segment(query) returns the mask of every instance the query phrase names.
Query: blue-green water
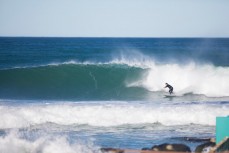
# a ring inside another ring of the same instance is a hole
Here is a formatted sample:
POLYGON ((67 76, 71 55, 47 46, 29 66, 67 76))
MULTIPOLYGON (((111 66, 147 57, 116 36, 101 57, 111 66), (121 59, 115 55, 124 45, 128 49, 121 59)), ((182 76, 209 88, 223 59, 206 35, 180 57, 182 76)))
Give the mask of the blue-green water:
POLYGON ((0 37, 0 111, 1 115, 0 132, 0 151, 5 152, 14 152, 18 150, 25 152, 55 152, 59 151, 64 152, 99 152, 99 147, 114 147, 139 149, 166 142, 185 143, 193 149, 198 143, 187 141, 183 137, 195 137, 199 138, 215 136, 215 117, 229 115, 229 39, 184 39, 132 38, 16 38, 0 37), (166 81, 173 86, 176 97, 172 98, 164 98, 169 90, 164 88, 166 81))

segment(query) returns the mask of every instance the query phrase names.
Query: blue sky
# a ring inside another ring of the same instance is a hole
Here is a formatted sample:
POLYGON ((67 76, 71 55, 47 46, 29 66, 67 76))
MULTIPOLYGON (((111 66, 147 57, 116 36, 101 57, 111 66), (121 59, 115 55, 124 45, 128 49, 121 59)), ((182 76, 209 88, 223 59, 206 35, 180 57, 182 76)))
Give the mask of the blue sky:
POLYGON ((54 36, 77 37, 229 37, 229 0, 0 0, 0 36, 54 36))

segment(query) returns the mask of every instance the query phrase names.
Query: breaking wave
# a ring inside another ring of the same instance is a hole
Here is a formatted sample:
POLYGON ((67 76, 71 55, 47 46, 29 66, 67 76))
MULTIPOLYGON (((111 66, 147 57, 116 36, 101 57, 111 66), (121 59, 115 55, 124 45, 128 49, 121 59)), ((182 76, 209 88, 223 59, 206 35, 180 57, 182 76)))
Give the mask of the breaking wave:
POLYGON ((218 67, 209 64, 201 65, 193 63, 182 65, 170 63, 171 64, 160 64, 154 63, 151 59, 142 57, 138 59, 134 58, 130 60, 123 58, 116 59, 108 63, 92 63, 88 62, 84 63, 79 63, 74 61, 70 61, 62 63, 54 63, 44 66, 8 69, 0 70, 0 98, 21 99, 67 99, 90 100, 107 100, 111 99, 122 100, 137 100, 144 99, 155 92, 165 92, 167 91, 163 88, 166 81, 173 86, 175 93, 180 96, 188 93, 197 94, 201 94, 210 97, 220 97, 229 96, 229 67, 218 67))

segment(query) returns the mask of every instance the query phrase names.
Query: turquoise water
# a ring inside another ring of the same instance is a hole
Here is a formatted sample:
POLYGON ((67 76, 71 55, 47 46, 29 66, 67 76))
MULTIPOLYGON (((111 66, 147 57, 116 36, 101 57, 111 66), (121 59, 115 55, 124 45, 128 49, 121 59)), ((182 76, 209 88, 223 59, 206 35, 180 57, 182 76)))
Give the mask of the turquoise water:
POLYGON ((10 38, 0 37, 0 111, 1 115, 0 130, 0 150, 4 152, 14 152, 19 151, 26 152, 75 152, 79 153, 98 152, 100 147, 115 147, 137 149, 167 142, 184 143, 194 149, 200 142, 186 141, 186 137, 206 138, 215 136, 215 116, 228 116, 229 104, 229 39, 178 39, 124 38, 10 38), (166 81, 173 86, 176 97, 170 98, 164 98, 169 90, 164 88, 166 81))

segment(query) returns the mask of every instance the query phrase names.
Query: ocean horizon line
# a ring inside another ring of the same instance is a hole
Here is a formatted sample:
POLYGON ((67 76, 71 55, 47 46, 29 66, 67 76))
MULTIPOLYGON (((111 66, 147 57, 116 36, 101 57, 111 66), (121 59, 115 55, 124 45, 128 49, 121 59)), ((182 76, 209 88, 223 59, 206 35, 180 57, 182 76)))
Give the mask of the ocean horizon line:
POLYGON ((139 36, 135 37, 127 36, 116 36, 118 37, 114 36, 115 37, 111 36, 0 36, 0 38, 80 38, 84 39, 82 38, 88 39, 86 38, 94 39, 92 38, 98 39, 96 38, 101 39, 108 38, 108 39, 112 38, 110 39, 229 39, 229 35, 228 37, 143 37, 139 36))

